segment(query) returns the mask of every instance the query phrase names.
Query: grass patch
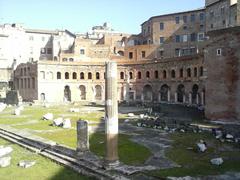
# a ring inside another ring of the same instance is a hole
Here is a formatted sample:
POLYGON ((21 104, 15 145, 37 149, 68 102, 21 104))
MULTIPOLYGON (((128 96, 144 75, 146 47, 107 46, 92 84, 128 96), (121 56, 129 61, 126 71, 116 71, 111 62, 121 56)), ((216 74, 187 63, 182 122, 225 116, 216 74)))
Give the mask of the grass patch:
POLYGON ((153 171, 148 174, 162 178, 169 176, 174 176, 178 177, 185 176, 194 176, 215 175, 220 174, 229 171, 240 171, 240 153, 238 148, 231 144, 227 143, 222 143, 216 140, 211 134, 207 133, 198 134, 188 133, 177 133, 175 134, 171 134, 171 138, 174 142, 171 148, 166 152, 166 156, 170 159, 182 166, 183 167, 154 171, 153 171), (206 140, 208 147, 207 151, 203 153, 197 152, 196 143, 201 139, 206 140), (224 159, 224 163, 220 166, 215 166, 210 163, 211 158, 221 157, 224 159), (187 150, 188 147, 194 147, 194 150, 187 150))
MULTIPOLYGON (((143 146, 138 144, 131 141, 130 140, 130 136, 121 134, 119 136, 118 149, 119 157, 120 161, 126 164, 131 165, 140 165, 142 164, 152 155, 149 149, 143 146)), ((90 150, 94 153, 99 156, 104 156, 105 148, 105 141, 104 143, 105 135, 102 133, 94 133, 96 134, 92 134, 90 138, 90 150)))
POLYGON ((76 180, 86 180, 90 179, 90 178, 83 176, 73 171, 68 168, 62 166, 48 159, 36 154, 29 151, 15 144, 13 144, 9 142, 2 139, 0 139, 0 145, 10 146, 13 148, 13 152, 11 154, 12 159, 11 161, 11 165, 7 167, 3 168, 1 168, 0 173, 1 180, 8 180, 12 179, 25 180, 25 179, 32 180, 37 180, 35 179, 42 180, 50 179, 53 180, 69 180, 67 179, 76 180), (36 161, 35 165, 29 168, 25 169, 18 166, 17 165, 20 160, 27 160, 36 161))
MULTIPOLYGON (((119 152, 119 157, 120 161, 126 164, 133 165, 140 165, 144 163, 152 154, 151 154, 150 150, 143 146, 138 144, 131 141, 130 140, 130 136, 129 136, 121 134, 119 136, 119 146, 118 144, 119 152)), ((48 133, 39 133, 38 135, 44 138, 46 138, 54 141, 60 144, 63 144, 74 149, 76 149, 77 143, 77 137, 76 130, 63 130, 61 131, 54 132, 48 133)), ((90 136, 90 151, 101 157, 105 156, 104 155, 105 149, 105 145, 104 141, 106 136, 102 133, 95 133, 91 135, 90 136)))

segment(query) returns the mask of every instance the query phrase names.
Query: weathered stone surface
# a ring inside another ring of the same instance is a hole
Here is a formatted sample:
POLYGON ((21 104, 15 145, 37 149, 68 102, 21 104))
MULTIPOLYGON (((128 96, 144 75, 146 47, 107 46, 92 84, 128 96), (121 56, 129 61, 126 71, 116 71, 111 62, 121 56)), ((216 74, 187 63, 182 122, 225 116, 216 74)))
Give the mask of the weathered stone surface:
POLYGON ((0 160, 0 167, 6 167, 10 165, 11 163, 11 157, 9 156, 5 156, 7 157, 1 157, 0 160))
POLYGON ((36 162, 34 161, 20 161, 18 164, 19 166, 24 168, 28 168, 36 164, 36 162))
POLYGON ((8 106, 6 104, 2 103, 0 103, 0 112, 1 112, 8 106))
POLYGON ((43 120, 53 120, 53 114, 52 113, 48 113, 43 116, 43 120))
POLYGON ((88 121, 80 120, 81 121, 77 121, 77 151, 80 152, 84 152, 89 150, 89 143, 88 126, 88 121))
POLYGON ((5 156, 9 154, 13 151, 12 147, 2 147, 4 146, 0 147, 0 157, 1 157, 5 156))
POLYGON ((64 119, 63 124, 63 128, 67 129, 71 128, 71 121, 68 117, 67 119, 64 119))
POLYGON ((219 165, 223 164, 223 160, 220 156, 220 158, 211 159, 211 161, 210 162, 214 165, 219 165))
POLYGON ((203 143, 197 143, 198 148, 200 152, 205 152, 207 149, 206 145, 203 143))
POLYGON ((58 118, 53 120, 53 125, 56 126, 62 126, 63 125, 63 121, 64 121, 62 117, 60 117, 58 118))

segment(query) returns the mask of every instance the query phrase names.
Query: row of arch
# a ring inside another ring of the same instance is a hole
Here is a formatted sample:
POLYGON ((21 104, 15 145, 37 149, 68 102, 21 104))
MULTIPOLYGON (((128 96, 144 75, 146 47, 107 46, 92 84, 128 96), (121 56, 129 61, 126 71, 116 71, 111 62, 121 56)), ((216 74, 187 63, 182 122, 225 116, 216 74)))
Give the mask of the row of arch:
MULTIPOLYGON (((174 102, 179 103, 185 103, 187 102, 186 99, 188 98, 188 103, 191 104, 200 104, 204 105, 205 103, 205 89, 202 89, 200 92, 199 86, 196 84, 195 83, 192 87, 192 91, 187 93, 183 84, 179 84, 174 95, 174 102)), ((171 88, 167 84, 163 84, 165 85, 162 85, 159 91, 159 101, 164 102, 172 102, 171 88)), ((142 97, 142 101, 152 101, 153 99, 153 89, 151 85, 145 85, 143 88, 142 97)))
MULTIPOLYGON (((169 78, 167 77, 174 78, 183 78, 184 76, 184 69, 182 68, 180 70, 179 68, 178 77, 177 75, 177 71, 175 69, 169 70, 171 71, 164 70, 160 71, 156 70, 152 73, 150 71, 146 71, 145 74, 145 78, 149 79, 152 78, 159 79, 160 77, 164 79, 169 78), (161 77, 160 75, 161 72, 161 77)), ((186 71, 186 77, 190 78, 193 77, 199 77, 203 76, 203 68, 202 66, 198 68, 196 67, 194 67, 193 70, 191 68, 187 68, 186 71)), ((125 79, 129 78, 130 79, 134 79, 134 75, 133 72, 128 72, 130 73, 126 74, 122 71, 120 73, 120 79, 125 79)), ((140 71, 139 70, 136 74, 136 78, 138 79, 142 79, 142 72, 140 71)))

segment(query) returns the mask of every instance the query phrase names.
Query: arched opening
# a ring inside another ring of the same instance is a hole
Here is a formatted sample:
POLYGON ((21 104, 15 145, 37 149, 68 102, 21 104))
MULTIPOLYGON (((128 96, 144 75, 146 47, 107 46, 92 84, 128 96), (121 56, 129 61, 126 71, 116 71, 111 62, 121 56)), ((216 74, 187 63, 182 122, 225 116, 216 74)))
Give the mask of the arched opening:
POLYGON ((69 73, 67 71, 65 74, 65 79, 69 79, 69 73))
POLYGON ((163 79, 166 79, 167 78, 167 74, 166 70, 163 70, 163 79))
POLYGON ((199 102, 199 100, 198 97, 199 99, 198 94, 198 89, 199 89, 198 85, 194 84, 192 88, 192 104, 198 104, 199 102))
POLYGON ((179 77, 182 78, 183 78, 183 69, 182 67, 179 71, 179 77))
POLYGON ((141 79, 141 72, 139 70, 138 75, 137 77, 139 78, 137 79, 141 79))
POLYGON ((200 76, 203 76, 203 67, 201 65, 200 70, 200 76))
POLYGON ((64 99, 65 101, 69 101, 70 103, 71 99, 71 91, 69 86, 65 86, 64 91, 64 99))
POLYGON ((160 99, 161 101, 165 101, 165 102, 169 101, 169 97, 170 89, 168 85, 165 84, 161 86, 160 93, 160 99))
POLYGON ((57 79, 61 79, 61 72, 57 72, 57 79))
POLYGON ((41 93, 40 95, 40 99, 41 101, 45 101, 45 93, 41 93))
POLYGON ((118 55, 123 56, 124 56, 124 52, 122 51, 118 51, 118 55))
POLYGON ((177 101, 182 103, 183 101, 184 103, 185 89, 184 85, 180 84, 179 86, 178 84, 177 91, 177 101))
POLYGON ((88 79, 92 79, 92 73, 90 71, 88 74, 88 79))
POLYGON ((82 71, 80 74, 80 79, 84 79, 84 73, 82 71))
POLYGON ((96 79, 99 80, 100 78, 100 73, 98 72, 96 72, 96 79))
POLYGON ((143 101, 152 101, 152 94, 153 96, 152 87, 150 85, 146 85, 145 87, 144 85, 143 92, 143 101))
POLYGON ((150 72, 148 70, 146 73, 146 78, 150 78, 150 72))
POLYGON ((80 99, 82 100, 86 100, 86 89, 84 85, 80 85, 79 87, 80 91, 80 99))
POLYGON ((75 60, 73 58, 69 58, 69 62, 73 62, 75 60))
POLYGON ((77 79, 77 73, 75 72, 73 72, 72 77, 72 79, 77 79))
POLYGON ((56 56, 54 56, 54 61, 57 61, 58 59, 58 57, 56 56))
POLYGON ((194 71, 194 77, 197 77, 197 68, 195 66, 194 71))
POLYGON ((120 79, 124 79, 124 72, 120 72, 120 79))
POLYGON ((102 100, 102 87, 100 85, 96 85, 95 88, 95 100, 102 100))
POLYGON ((129 72, 129 79, 133 79, 133 73, 131 72, 129 72))
POLYGON ((171 73, 171 77, 174 78, 176 77, 175 72, 175 70, 172 70, 171 73))
POLYGON ((160 78, 159 77, 159 72, 156 70, 154 73, 155 80, 156 79, 160 78))
POLYGON ((188 68, 187 71, 187 77, 191 77, 191 68, 188 68))

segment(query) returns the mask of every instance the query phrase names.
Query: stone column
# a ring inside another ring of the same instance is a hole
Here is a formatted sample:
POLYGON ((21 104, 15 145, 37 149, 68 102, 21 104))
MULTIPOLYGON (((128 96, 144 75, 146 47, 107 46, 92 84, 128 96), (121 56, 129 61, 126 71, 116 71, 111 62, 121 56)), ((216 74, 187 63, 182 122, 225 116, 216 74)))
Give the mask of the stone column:
POLYGON ((171 97, 170 90, 168 90, 168 91, 168 102, 172 101, 171 100, 170 95, 171 97))
POLYGON ((198 106, 199 102, 199 94, 197 92, 196 97, 196 103, 198 106))
POLYGON ((82 154, 87 151, 89 150, 89 143, 88 126, 88 121, 80 120, 81 121, 77 121, 77 152, 78 154, 82 154))
POLYGON ((205 105, 204 98, 204 92, 201 92, 201 104, 204 105, 205 105))
POLYGON ((175 103, 177 103, 177 93, 175 91, 175 103))
POLYGON ((192 104, 192 93, 189 93, 189 104, 192 104))
POLYGON ((105 166, 106 168, 110 168, 115 166, 119 164, 118 157, 118 112, 117 91, 117 66, 116 62, 107 62, 105 72, 106 72, 105 89, 105 134, 106 140, 105 138, 106 143, 105 162, 105 166))

